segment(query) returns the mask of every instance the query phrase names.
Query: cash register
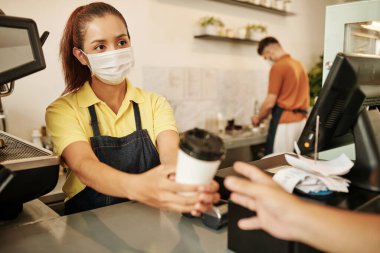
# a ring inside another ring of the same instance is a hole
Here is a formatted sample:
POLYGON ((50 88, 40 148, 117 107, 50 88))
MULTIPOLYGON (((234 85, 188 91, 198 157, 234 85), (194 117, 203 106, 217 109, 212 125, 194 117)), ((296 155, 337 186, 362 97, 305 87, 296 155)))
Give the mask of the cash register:
MULTIPOLYGON (((49 150, 36 146, 29 142, 5 132, 5 124, 3 123, 3 131, 0 131, 0 220, 12 219, 17 217, 22 210, 24 203, 37 198, 51 191, 57 183, 59 172, 59 157, 54 155, 49 150)), ((36 23, 31 19, 16 17, 6 16, 0 9, 0 98, 11 95, 14 89, 15 84, 15 80, 44 69, 46 66, 42 49, 42 46, 48 35, 48 32, 44 32, 40 38, 36 23)), ((1 115, 3 120, 5 116, 1 115)))

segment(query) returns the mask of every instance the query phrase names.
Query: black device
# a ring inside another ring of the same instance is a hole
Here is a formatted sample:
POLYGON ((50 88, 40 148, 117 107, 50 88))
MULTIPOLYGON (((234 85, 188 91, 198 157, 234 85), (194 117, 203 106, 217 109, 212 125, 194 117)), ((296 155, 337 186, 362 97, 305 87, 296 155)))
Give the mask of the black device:
POLYGON ((43 54, 41 41, 39 37, 36 23, 31 19, 2 15, 4 16, 0 16, 0 39, 1 37, 0 46, 1 53, 0 64, 0 84, 4 84, 15 80, 44 69, 46 66, 43 54))
MULTIPOLYGON (((59 174, 59 157, 53 155, 51 151, 37 147, 32 144, 3 131, 0 131, 0 165, 6 166, 0 170, 0 220, 16 218, 23 208, 23 203, 37 198, 51 191, 57 183, 59 174)), ((10 95, 13 89, 14 81, 22 77, 41 70, 46 67, 42 49, 42 45, 48 36, 48 32, 44 33, 40 39, 36 23, 31 19, 0 15, 0 50, 1 54, 0 59, 0 97, 10 95), (7 91, 6 86, 10 81, 12 88, 7 91)))
POLYGON ((13 178, 14 176, 13 172, 6 168, 5 166, 1 165, 0 166, 0 194, 10 182, 13 178))
POLYGON ((228 201, 224 200, 221 200, 213 206, 210 210, 202 214, 201 219, 203 224, 213 229, 217 230, 227 225, 228 221, 228 201))
POLYGON ((318 152, 353 143, 355 144, 355 149, 356 157, 354 166, 348 176, 353 185, 369 190, 376 191, 380 191, 380 114, 379 110, 380 102, 380 57, 369 55, 352 55, 339 53, 336 57, 315 104, 298 141, 298 145, 302 154, 309 154, 313 152, 316 138, 315 134, 316 130, 316 119, 319 114, 320 120, 318 142, 318 152))

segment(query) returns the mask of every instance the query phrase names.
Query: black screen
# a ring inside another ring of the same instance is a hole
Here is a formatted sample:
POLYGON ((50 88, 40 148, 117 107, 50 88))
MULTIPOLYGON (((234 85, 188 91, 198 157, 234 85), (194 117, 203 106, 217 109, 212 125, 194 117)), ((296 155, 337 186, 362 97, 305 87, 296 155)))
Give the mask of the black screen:
POLYGON ((42 45, 39 36, 36 24, 33 20, 25 18, 13 17, 3 15, 5 16, 0 16, 0 63, 0 84, 4 84, 15 80, 45 68, 46 67, 42 50, 42 45))

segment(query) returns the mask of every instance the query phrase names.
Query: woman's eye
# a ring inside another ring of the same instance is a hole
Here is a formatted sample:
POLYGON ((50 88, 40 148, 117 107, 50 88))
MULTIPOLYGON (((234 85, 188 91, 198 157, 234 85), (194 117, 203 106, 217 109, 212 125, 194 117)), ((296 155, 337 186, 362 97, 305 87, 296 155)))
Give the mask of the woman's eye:
POLYGON ((118 42, 118 46, 125 46, 129 43, 126 42, 128 41, 122 40, 118 42))
POLYGON ((95 47, 95 50, 104 50, 105 48, 105 46, 103 45, 99 45, 95 47))

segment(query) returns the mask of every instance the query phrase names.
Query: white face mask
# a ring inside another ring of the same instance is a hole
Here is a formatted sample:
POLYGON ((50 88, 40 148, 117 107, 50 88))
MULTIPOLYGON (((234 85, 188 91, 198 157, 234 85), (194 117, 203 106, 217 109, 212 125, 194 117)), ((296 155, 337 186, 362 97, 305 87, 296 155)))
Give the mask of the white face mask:
POLYGON ((134 57, 132 47, 125 48, 111 51, 102 52, 104 53, 87 54, 82 51, 87 57, 89 62, 89 67, 93 75, 95 75, 98 79, 107 84, 113 85, 117 85, 121 83, 126 77, 130 70, 134 65, 134 57))

